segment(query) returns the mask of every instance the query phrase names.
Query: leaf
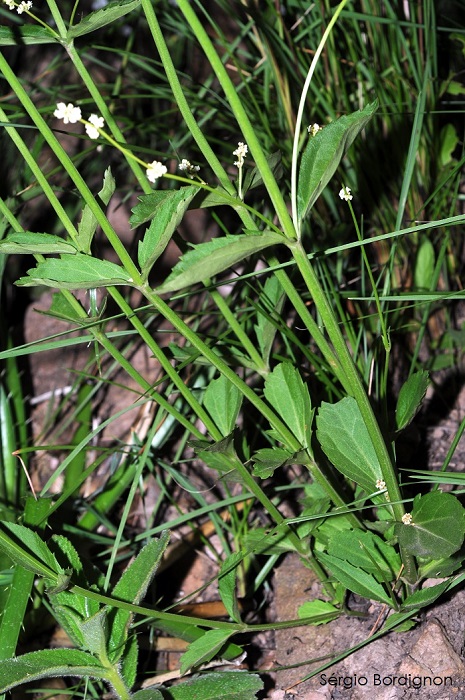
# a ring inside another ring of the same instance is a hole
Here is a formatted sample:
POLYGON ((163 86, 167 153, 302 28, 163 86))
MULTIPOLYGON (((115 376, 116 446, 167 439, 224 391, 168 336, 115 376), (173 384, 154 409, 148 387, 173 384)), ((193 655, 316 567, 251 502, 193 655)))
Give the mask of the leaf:
POLYGON ((164 696, 160 691, 155 688, 149 689, 140 690, 136 692, 131 696, 133 700, 164 700, 164 696))
POLYGON ((193 700, 197 698, 203 700, 252 700, 259 691, 263 689, 263 683, 258 675, 239 671, 229 671, 204 674, 191 678, 176 686, 171 686, 169 690, 170 696, 170 700, 193 700))
POLYGON ((372 442, 356 401, 353 397, 346 397, 334 404, 330 404, 323 402, 319 410, 317 420, 317 438, 325 454, 334 465, 344 476, 360 485, 366 492, 371 493, 376 490, 376 481, 382 478, 381 468, 372 442))
POLYGON ((53 581, 57 581, 58 574, 63 572, 56 559, 43 540, 32 530, 26 527, 13 523, 2 521, 0 524, 0 549, 6 553, 13 561, 28 570, 53 581))
POLYGON ((94 615, 83 621, 80 627, 83 641, 82 645, 85 649, 104 661, 106 657, 107 625, 107 611, 104 607, 94 615))
POLYGON ((104 668, 95 657, 83 651, 72 649, 53 649, 33 652, 14 658, 0 661, 0 692, 6 692, 22 684, 44 678, 63 676, 90 677, 99 679, 107 677, 108 669, 104 668))
POLYGON ((41 233, 25 231, 10 234, 0 242, 0 254, 61 254, 63 253, 74 254, 78 253, 76 247, 70 242, 64 240, 58 236, 53 235, 46 233, 41 233))
POLYGON ((143 276, 146 280, 153 265, 163 252, 171 239, 172 235, 178 227, 189 205, 199 190, 197 186, 187 186, 178 190, 168 191, 163 199, 158 203, 153 215, 153 219, 138 247, 138 260, 143 276))
POLYGON ((15 283, 20 286, 33 286, 42 285, 64 289, 89 289, 116 285, 129 284, 132 280, 126 271, 120 266, 107 260, 99 260, 85 254, 79 253, 74 256, 56 259, 49 259, 40 263, 34 268, 27 271, 27 277, 21 278, 15 283))
POLYGON ((340 610, 333 605, 331 603, 319 600, 313 600, 302 604, 298 609, 298 618, 310 618, 314 617, 318 618, 314 622, 306 620, 305 624, 317 626, 323 624, 325 624, 329 621, 340 615, 340 610), (324 619, 320 617, 324 615, 324 619))
POLYGON ((318 558, 331 572, 335 578, 349 590, 368 599, 373 599, 391 606, 392 601, 383 588, 375 579, 372 575, 361 570, 345 561, 327 554, 321 553, 318 558))
MULTIPOLYGON (((124 572, 112 591, 112 597, 124 601, 137 604, 143 599, 159 565, 162 556, 169 542, 169 531, 164 531, 159 538, 151 540, 139 553, 124 572)), ((129 626, 133 618, 133 613, 116 607, 109 616, 110 622, 109 651, 118 653, 116 659, 112 659, 113 662, 119 659, 124 650, 124 646, 127 640, 129 626)))
POLYGON ((427 237, 423 237, 418 249, 415 262, 414 277, 414 283, 416 290, 429 291, 431 287, 431 282, 433 278, 435 263, 435 252, 433 244, 427 237))
POLYGON ((211 444, 206 441, 191 440, 189 443, 194 449, 198 457, 208 465, 209 467, 218 471, 224 476, 235 481, 240 480, 236 473, 236 463, 238 458, 234 446, 234 434, 230 434, 221 440, 211 444))
POLYGON ((451 584, 451 580, 446 580, 436 585, 425 588, 416 592, 409 596, 403 601, 402 610, 415 609, 419 609, 431 604, 447 590, 451 584))
MULTIPOLYGON (((91 252, 91 245, 98 223, 96 218, 87 203, 83 209, 81 220, 78 225, 78 241, 81 252, 88 254, 91 252)), ((115 190, 116 184, 110 168, 107 168, 104 173, 103 186, 98 195, 105 206, 107 206, 115 190)))
POLYGON ((403 385, 399 393, 396 409, 396 420, 397 430, 402 430, 411 422, 421 407, 424 398, 429 384, 429 372, 422 370, 411 375, 403 385))
POLYGON ((126 683, 127 687, 132 688, 136 682, 137 674, 137 669, 139 654, 139 649, 138 638, 136 634, 132 634, 124 646, 121 656, 120 669, 121 674, 126 683))
POLYGON ((187 651, 181 656, 180 663, 180 668, 181 674, 185 674, 188 670, 199 666, 211 660, 221 649, 232 635, 235 631, 220 629, 213 629, 208 631, 197 640, 191 643, 188 647, 187 651))
POLYGON ((254 462, 253 475, 263 479, 271 477, 276 469, 286 464, 293 457, 293 453, 283 448, 275 447, 273 448, 263 448, 257 451, 251 458, 254 462))
POLYGON ((464 539, 465 527, 465 511, 456 497, 451 494, 435 491, 422 496, 418 494, 414 499, 412 511, 412 524, 396 523, 396 532, 400 543, 407 551, 416 556, 435 559, 448 557, 461 548, 464 539))
POLYGON ((401 566, 401 560, 395 549, 374 533, 357 530, 349 530, 340 533, 329 541, 328 554, 343 560, 364 571, 373 575, 379 582, 392 580, 399 573, 401 566))
POLYGON ((227 269, 249 256, 262 250, 272 245, 276 245, 284 242, 284 238, 279 234, 269 231, 261 233, 251 233, 240 235, 229 235, 197 245, 183 255, 163 284, 154 291, 160 294, 176 291, 210 278, 214 275, 227 269))
POLYGON ((204 394, 203 402, 218 428, 223 436, 227 436, 233 431, 242 402, 243 397, 238 388, 234 385, 226 377, 222 376, 210 382, 204 394))
POLYGON ((283 362, 276 366, 272 373, 268 375, 265 381, 264 394, 267 400, 276 411, 304 448, 309 446, 311 439, 311 428, 313 416, 308 388, 304 383, 297 369, 289 362, 283 362))
POLYGON ((57 43, 57 38, 52 34, 48 28, 32 25, 17 25, 12 27, 0 26, 0 46, 8 46, 15 45, 19 46, 28 45, 37 45, 42 44, 57 43))
POLYGON ((453 160, 453 154, 460 141, 456 128, 452 123, 448 123, 441 129, 440 136, 440 147, 439 162, 442 168, 446 166, 453 160))
POLYGON ((242 562, 244 557, 239 551, 228 556, 222 564, 218 578, 218 590, 223 603, 229 616, 236 622, 241 622, 240 614, 237 602, 236 586, 238 565, 242 562))
POLYGON ((260 295, 260 306, 257 307, 257 323, 254 327, 257 338, 259 348, 264 361, 268 364, 273 342, 276 335, 278 323, 269 316, 280 316, 285 300, 285 294, 281 285, 277 277, 273 275, 266 280, 263 291, 260 295))
POLYGON ((363 109, 352 114, 343 116, 327 125, 310 138, 302 157, 298 178, 297 201, 298 217, 300 221, 304 219, 313 205, 332 177, 342 158, 357 136, 370 120, 378 107, 378 102, 374 101, 363 109))
POLYGON ((244 545, 247 550, 256 554, 262 554, 267 556, 278 555, 288 552, 295 552, 296 546, 289 536, 289 531, 283 528, 274 529, 269 531, 264 528, 254 528, 249 531, 245 537, 244 545))
MULTIPOLYGON (((263 179, 260 172, 257 167, 247 170, 245 175, 242 189, 244 194, 248 191, 263 184, 263 179)), ((281 151, 278 151, 266 157, 266 160, 277 182, 283 177, 282 156, 281 151)))
POLYGON ((113 0, 104 7, 100 9, 90 13, 82 20, 77 24, 71 27, 68 32, 66 38, 68 42, 77 37, 84 35, 102 28, 114 22, 140 6, 140 0, 113 0))

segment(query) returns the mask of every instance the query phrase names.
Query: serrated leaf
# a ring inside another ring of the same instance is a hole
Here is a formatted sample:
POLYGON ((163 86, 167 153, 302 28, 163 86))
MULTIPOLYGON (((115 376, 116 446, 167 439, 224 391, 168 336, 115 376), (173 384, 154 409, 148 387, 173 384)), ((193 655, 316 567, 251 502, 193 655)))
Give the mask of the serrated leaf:
MULTIPOLYGON (((145 595, 149 586, 152 581, 164 552, 169 542, 169 531, 164 531, 158 539, 151 540, 139 553, 124 572, 112 591, 112 596, 117 599, 132 603, 139 604, 145 595)), ((123 653, 133 615, 130 611, 115 608, 110 615, 110 628, 109 647, 110 651, 116 653, 118 659, 123 653)))
POLYGON ((376 490, 376 481, 382 478, 381 468, 373 445, 359 408, 354 398, 346 397, 334 404, 322 403, 317 416, 317 438, 325 454, 334 465, 344 476, 360 485, 366 492, 371 493, 376 490))
POLYGON ((242 402, 243 396, 239 389, 234 385, 226 377, 222 376, 210 382, 204 394, 203 403, 223 436, 227 436, 233 431, 242 402))
POLYGON ((424 398, 429 384, 429 372, 422 370, 411 375, 403 385, 399 393, 396 409, 396 419, 397 429, 401 430, 407 426, 413 419, 421 407, 424 398))
MULTIPOLYGON (((98 223, 96 218, 87 203, 83 209, 82 216, 78 226, 78 242, 82 253, 90 254, 92 241, 97 228, 98 223)), ((103 204, 107 206, 115 190, 116 184, 110 168, 107 168, 104 173, 103 186, 98 195, 103 204)))
POLYGON ((180 260, 175 266, 165 282, 154 291, 161 294, 179 290, 207 279, 231 267, 245 258, 270 246, 283 243, 284 239, 281 235, 274 232, 267 231, 262 233, 252 233, 234 236, 229 235, 206 242, 195 246, 182 256, 180 260))
POLYGON ((200 189, 195 186, 188 186, 167 193, 168 196, 164 197, 158 204, 151 223, 138 247, 138 260, 143 278, 147 279, 153 265, 163 252, 180 223, 192 200, 200 189))
POLYGON ((304 219, 334 174, 342 158, 357 136, 370 120, 378 107, 378 102, 374 101, 363 109, 352 114, 343 116, 327 125, 310 138, 303 154, 299 171, 297 194, 297 201, 298 217, 300 221, 304 219))
POLYGON ((401 560, 395 549, 374 533, 357 530, 348 530, 340 533, 329 541, 328 553, 353 565, 371 574, 380 582, 394 580, 401 568, 401 560))
POLYGON ((286 462, 292 458, 293 453, 283 448, 276 447, 274 448, 263 448, 259 450, 251 457, 254 462, 253 475, 263 479, 271 477, 276 469, 286 464, 286 462))
POLYGON ((33 652, 11 659, 0 661, 0 692, 6 692, 24 683, 46 678, 61 676, 69 676, 99 678, 106 678, 108 674, 108 669, 104 668, 94 656, 83 651, 72 649, 52 649, 33 652))
POLYGON ((264 394, 267 400, 299 441, 304 449, 310 444, 313 415, 308 388, 304 383, 297 369, 289 362, 283 362, 276 366, 274 370, 265 379, 264 394))
POLYGON ((68 42, 77 37, 84 35, 102 28, 114 22, 140 6, 140 0, 113 0, 104 7, 88 14, 85 18, 78 23, 70 28, 67 34, 67 40, 68 42))
POLYGON ((13 27, 0 26, 0 46, 4 46, 19 45, 17 46, 57 43, 57 38, 52 34, 48 28, 34 25, 17 25, 13 27))
POLYGON ((234 632, 229 630, 219 629, 214 629, 208 631, 197 640, 191 643, 188 647, 187 651, 181 656, 180 663, 181 674, 185 673, 190 669, 195 668, 211 660, 221 649, 234 632))
POLYGON ((373 599, 391 606, 392 601, 381 585, 377 582, 373 576, 338 558, 327 554, 322 553, 318 555, 318 559, 329 569, 333 576, 349 590, 368 599, 373 599))
POLYGON ((303 603, 298 609, 298 618, 308 618, 315 617, 321 619, 317 619, 313 622, 306 620, 305 624, 317 626, 322 624, 326 624, 327 622, 335 617, 340 615, 340 610, 333 605, 331 603, 319 600, 314 600, 303 603), (320 616, 325 616, 325 618, 321 618, 320 616))
POLYGON ((415 609, 419 609, 431 604, 447 590, 451 584, 451 580, 446 580, 436 585, 425 588, 416 592, 409 596, 403 601, 402 610, 415 609))
POLYGON ((20 278, 15 284, 22 286, 33 286, 42 285, 64 289, 89 289, 116 285, 129 284, 132 280, 126 271, 120 266, 107 260, 99 260, 84 254, 79 253, 75 255, 57 259, 49 259, 40 263, 34 268, 27 271, 27 277, 20 278))
POLYGON ((396 532, 400 543, 407 551, 416 556, 434 559, 444 558, 453 554, 462 546, 465 532, 464 509, 456 497, 451 494, 438 491, 434 491, 423 496, 417 495, 414 500, 411 513, 412 517, 412 524, 396 523, 396 532))
POLYGON ((204 674, 186 680, 181 684, 175 686, 171 686, 169 690, 170 696, 170 700, 193 700, 197 698, 204 700, 252 700, 259 691, 263 689, 263 683, 259 676, 247 672, 235 671, 228 671, 222 673, 218 672, 214 673, 204 674))
POLYGON ((73 244, 64 240, 58 236, 46 233, 42 233, 25 231, 10 234, 0 242, 0 254, 67 254, 77 254, 77 249, 73 244))
POLYGON ((237 576, 237 571, 238 567, 243 560, 243 556, 239 551, 228 556, 224 561, 221 566, 218 578, 218 590, 223 603, 229 616, 236 622, 241 622, 240 614, 237 602, 236 586, 237 576))
POLYGON ((64 573, 56 559, 43 540, 32 530, 26 527, 10 522, 2 521, 0 524, 0 549, 6 553, 13 561, 26 569, 55 582, 57 581, 58 574, 64 573))

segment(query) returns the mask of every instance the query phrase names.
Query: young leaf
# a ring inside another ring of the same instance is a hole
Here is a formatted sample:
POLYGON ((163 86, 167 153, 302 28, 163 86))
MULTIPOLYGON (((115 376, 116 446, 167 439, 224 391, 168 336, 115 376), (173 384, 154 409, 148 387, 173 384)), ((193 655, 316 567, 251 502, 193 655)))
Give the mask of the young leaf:
POLYGON ((106 652, 107 630, 107 610, 103 608, 94 615, 83 621, 80 627, 83 640, 83 646, 85 650, 90 652, 96 656, 104 663, 107 657, 106 652))
POLYGON ((420 408, 426 393, 429 382, 429 372, 422 370, 411 375, 403 385, 399 393, 396 409, 396 419, 397 429, 401 430, 407 426, 413 419, 420 408))
POLYGON ((243 560, 243 556, 240 552, 236 552, 227 557, 224 561, 219 572, 218 583, 219 594, 229 616, 236 622, 241 622, 240 614, 237 602, 236 588, 237 572, 238 566, 243 560))
MULTIPOLYGON (((81 220, 78 225, 78 243, 81 251, 89 255, 91 251, 91 245, 98 223, 96 218, 87 203, 83 209, 81 220)), ((104 205, 108 204, 115 190, 116 184, 110 168, 106 168, 104 175, 103 185, 98 195, 104 205)))
POLYGON ((20 286, 33 286, 42 285, 64 289, 89 289, 116 285, 129 284, 132 280, 126 271, 120 266, 107 260, 99 260, 90 256, 79 253, 78 254, 58 259, 52 258, 40 263, 34 268, 27 271, 27 277, 21 278, 15 283, 20 286))
POLYGON ((415 261, 414 280, 415 289, 423 291, 429 291, 433 277, 435 262, 435 252, 434 247, 430 239, 426 237, 424 237, 419 246, 415 261))
POLYGON ((301 222, 306 216, 332 177, 342 158, 357 136, 370 120, 378 107, 377 101, 366 106, 363 110, 343 116, 327 125, 310 138, 302 157, 298 178, 297 199, 298 218, 301 222))
POLYGON ((327 554, 321 553, 318 558, 331 572, 335 578, 349 590, 368 599, 373 599, 391 606, 392 601, 383 588, 375 579, 372 575, 361 570, 345 561, 327 554))
POLYGON ((81 36, 102 28, 114 22, 140 6, 140 0, 114 0, 109 2, 105 7, 90 13, 76 25, 70 27, 67 34, 66 40, 69 42, 77 37, 81 36))
POLYGON ((301 605, 298 610, 298 618, 307 618, 316 617, 315 621, 313 622, 306 620, 305 624, 317 626, 328 622, 341 614, 341 611, 329 602, 318 600, 315 600, 306 602, 301 605))
MULTIPOLYGON (((164 531, 158 539, 151 540, 139 553, 124 572, 112 591, 112 596, 120 600, 136 604, 142 600, 155 574, 162 556, 169 542, 169 531, 164 531)), ((129 611, 116 608, 109 614, 110 625, 109 648, 111 654, 116 654, 114 661, 119 659, 124 650, 124 646, 127 640, 129 628, 134 615, 129 611)))
POLYGON ((293 453, 280 447, 275 447, 273 448, 263 448, 259 450, 252 456, 252 460, 254 461, 253 474, 261 479, 270 478, 276 469, 284 465, 290 460, 292 459, 293 453))
POLYGON ((153 265, 163 252, 181 221, 192 200, 200 188, 193 186, 188 186, 175 190, 166 192, 164 197, 157 203, 151 223, 138 247, 138 260, 143 276, 146 280, 153 265))
POLYGON ((346 561, 358 568, 371 574, 380 582, 394 580, 401 567, 401 560, 395 549, 386 543, 374 533, 357 530, 349 530, 340 533, 329 541, 328 553, 333 556, 346 561))
POLYGON ((0 549, 6 553, 15 563, 39 575, 56 582, 58 575, 63 572, 56 559, 43 540, 32 530, 28 528, 14 523, 2 521, 0 524, 0 549))
POLYGON ((205 280, 231 267, 245 258, 270 246, 283 243, 284 239, 280 234, 269 231, 261 233, 251 233, 240 235, 229 235, 206 242, 195 246, 185 254, 181 258, 163 284, 154 291, 160 294, 176 291, 205 280))
POLYGON ((208 631, 197 640, 191 643, 188 647, 187 651, 181 656, 180 665, 181 674, 185 674, 188 670, 206 663, 215 657, 235 631, 221 629, 213 629, 208 631))
POLYGON ((411 524, 396 523, 396 532, 400 543, 407 551, 416 556, 434 559, 444 558, 459 550, 463 543, 465 531, 465 510, 454 495, 435 490, 423 496, 417 494, 413 503, 411 524))
POLYGON ((325 454, 334 465, 344 476, 360 485, 366 492, 371 493, 376 490, 376 481, 382 478, 381 468, 373 445, 359 408, 354 398, 346 397, 334 404, 322 403, 317 416, 317 438, 325 454))
POLYGON ((14 45, 18 46, 31 45, 35 45, 51 43, 57 43, 56 37, 52 35, 50 30, 45 27, 23 24, 25 25, 15 25, 14 27, 0 26, 0 46, 10 46, 14 45))
POLYGON ((268 375, 265 381, 264 394, 267 400, 280 416, 299 441, 303 449, 310 444, 311 436, 311 428, 313 416, 308 388, 304 383, 297 369, 289 362, 283 362, 276 366, 272 373, 268 375))
POLYGON ((263 291, 260 296, 260 305, 257 309, 257 323, 254 327, 257 338, 259 348, 264 361, 268 364, 270 355, 278 324, 269 316, 273 315, 280 316, 285 300, 285 295, 282 286, 277 278, 274 274, 266 280, 263 291), (263 313, 260 309, 263 308, 263 313))
POLYGON ((70 242, 64 240, 58 236, 46 233, 41 233, 25 231, 8 234, 0 243, 0 254, 76 254, 78 249, 70 242))
POLYGON ((0 692, 6 692, 22 684, 41 679, 60 676, 69 676, 99 678, 106 678, 108 674, 108 669, 103 667, 95 657, 83 651, 72 649, 51 649, 28 653, 18 657, 0 661, 0 692))
POLYGON ((234 671, 204 674, 195 676, 176 686, 171 686, 169 690, 170 700, 193 700, 197 698, 203 700, 252 700, 259 691, 263 689, 263 683, 259 676, 246 672, 234 671))
POLYGON ((233 431, 242 402, 243 397, 240 391, 228 379, 221 375, 220 377, 210 382, 204 394, 204 398, 203 402, 223 436, 227 436, 233 431))
MULTIPOLYGON (((260 172, 256 166, 254 168, 247 170, 244 180, 242 189, 244 194, 248 191, 263 184, 263 180, 260 172)), ((276 180, 278 181, 283 177, 282 156, 281 151, 277 151, 266 158, 268 164, 276 180)))
POLYGON ((446 580, 436 585, 425 588, 416 592, 409 596, 403 601, 402 610, 415 609, 419 609, 431 604, 447 590, 451 584, 451 580, 446 580))

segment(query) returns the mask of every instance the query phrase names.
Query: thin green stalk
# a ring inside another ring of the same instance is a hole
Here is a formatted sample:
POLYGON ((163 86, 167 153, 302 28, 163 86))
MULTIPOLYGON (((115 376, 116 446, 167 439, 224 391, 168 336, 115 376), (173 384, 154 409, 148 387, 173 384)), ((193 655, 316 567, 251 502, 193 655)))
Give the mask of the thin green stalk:
MULTIPOLYGON (((244 137, 261 175, 285 235, 288 239, 296 239, 296 234, 287 207, 278 184, 272 172, 255 131, 237 93, 236 89, 229 76, 209 37, 197 16, 187 0, 179 0, 178 5, 199 42, 210 64, 218 79, 240 127, 244 137)), ((147 18, 152 12, 150 0, 140 0, 147 18)))

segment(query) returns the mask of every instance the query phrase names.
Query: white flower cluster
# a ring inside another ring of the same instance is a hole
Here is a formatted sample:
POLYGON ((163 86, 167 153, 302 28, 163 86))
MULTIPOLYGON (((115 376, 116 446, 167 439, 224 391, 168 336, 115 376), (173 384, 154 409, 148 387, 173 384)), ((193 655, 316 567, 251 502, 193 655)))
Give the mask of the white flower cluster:
POLYGON ((414 525, 411 513, 405 513, 402 517, 402 522, 406 525, 414 525))
POLYGON ((61 102, 57 103, 57 107, 54 112, 54 116, 59 119, 63 120, 64 124, 72 123, 72 124, 83 121, 87 135, 92 139, 97 139, 99 135, 98 129, 104 128, 104 121, 103 117, 93 114, 90 115, 86 123, 82 118, 82 113, 80 107, 76 107, 71 103, 66 104, 61 102))
POLYGON ((149 181, 153 183, 159 178, 167 173, 167 169, 165 165, 158 161, 154 161, 149 164, 146 170, 146 174, 149 181))
POLYGON ((189 178, 193 178, 196 173, 200 170, 200 166, 191 164, 189 160, 185 159, 181 159, 183 160, 180 162, 178 167, 180 171, 184 171, 189 178))
POLYGON ((307 127, 308 134, 309 133, 312 137, 315 136, 322 128, 319 124, 315 123, 307 127))
POLYGON ((343 186, 339 193, 339 197, 344 200, 348 201, 353 199, 353 195, 351 193, 351 188, 347 187, 348 186, 343 186))
POLYGON ((17 13, 20 14, 31 9, 33 4, 31 0, 23 1, 18 4, 15 3, 14 0, 3 0, 3 3, 6 4, 10 11, 16 9, 17 13))
POLYGON ((376 482, 376 488, 379 490, 384 490, 386 487, 385 481, 381 479, 378 479, 376 482))
POLYGON ((243 164, 244 164, 244 160, 248 152, 248 146, 242 142, 239 141, 237 149, 233 151, 233 155, 237 156, 238 160, 234 164, 237 168, 242 168, 243 164))

